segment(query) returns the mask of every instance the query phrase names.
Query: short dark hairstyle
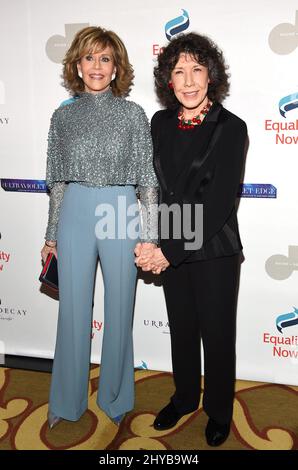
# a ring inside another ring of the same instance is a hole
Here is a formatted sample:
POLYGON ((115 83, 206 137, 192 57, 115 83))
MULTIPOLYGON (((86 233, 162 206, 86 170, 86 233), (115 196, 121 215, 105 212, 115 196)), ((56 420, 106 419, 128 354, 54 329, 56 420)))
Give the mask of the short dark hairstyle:
POLYGON ((181 53, 189 53, 198 63, 207 67, 210 80, 208 91, 208 96, 211 101, 216 101, 221 102, 228 95, 229 87, 229 76, 222 51, 217 46, 210 38, 192 32, 187 34, 182 34, 171 40, 158 56, 158 65, 154 68, 155 86, 156 92, 161 104, 167 108, 174 109, 179 105, 178 101, 173 91, 168 85, 171 77, 171 73, 178 61, 181 53))

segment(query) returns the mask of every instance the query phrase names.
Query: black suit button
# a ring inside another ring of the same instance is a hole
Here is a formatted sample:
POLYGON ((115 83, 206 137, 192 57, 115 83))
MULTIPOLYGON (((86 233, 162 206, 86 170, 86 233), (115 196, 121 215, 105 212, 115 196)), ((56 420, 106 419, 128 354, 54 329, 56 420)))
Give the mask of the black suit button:
POLYGON ((172 192, 171 190, 170 195, 173 196, 174 194, 173 190, 172 192))

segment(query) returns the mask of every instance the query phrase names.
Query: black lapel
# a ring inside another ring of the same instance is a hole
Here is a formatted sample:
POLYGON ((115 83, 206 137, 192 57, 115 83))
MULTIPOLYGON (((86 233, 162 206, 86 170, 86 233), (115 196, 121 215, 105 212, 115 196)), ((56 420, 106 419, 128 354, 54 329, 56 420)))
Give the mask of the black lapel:
MULTIPOLYGON (((215 128, 208 145, 204 152, 204 155, 198 155, 193 146, 189 145, 184 155, 187 165, 176 177, 171 187, 174 187, 181 179, 182 173, 184 180, 192 177, 208 158, 214 147, 221 133, 222 125, 219 121, 220 113, 222 109, 222 105, 218 103, 214 103, 207 115, 202 125, 211 125, 215 128), (190 159, 188 153, 191 152, 190 159)), ((171 147, 172 139, 177 127, 177 120, 178 108, 174 110, 167 110, 163 113, 161 121, 158 126, 158 131, 155 136, 154 165, 162 188, 166 191, 168 190, 169 181, 164 172, 161 161, 161 154, 164 152, 168 152, 171 147)), ((190 138, 190 144, 193 141, 190 138)))
POLYGON ((160 150, 159 146, 155 146, 157 147, 154 147, 154 157, 153 162, 156 174, 158 178, 160 184, 164 191, 167 191, 167 186, 162 167, 161 168, 161 163, 160 150))
POLYGON ((168 147, 173 130, 174 123, 176 120, 176 116, 178 112, 178 108, 174 110, 167 109, 162 111, 159 121, 156 127, 156 130, 153 137, 154 145, 154 166, 161 186, 166 192, 168 188, 167 179, 165 176, 161 161, 161 156, 162 150, 168 152, 168 147))
MULTIPOLYGON (((188 185, 195 176, 197 177, 199 169, 203 168, 204 163, 207 161, 219 138, 222 132, 223 124, 220 119, 220 114, 222 110, 222 105, 218 103, 214 103, 212 107, 206 117, 202 125, 209 125, 213 127, 213 130, 208 144, 204 151, 203 155, 196 153, 195 149, 192 148, 189 150, 193 152, 193 158, 189 162, 187 169, 183 173, 183 179, 188 185)), ((179 175, 179 179, 182 177, 179 175)), ((179 181, 177 177, 177 181, 179 181)))
MULTIPOLYGON (((183 172, 187 169, 190 162, 193 158, 196 138, 196 132, 194 132, 190 131, 184 131, 189 133, 187 145, 181 152, 180 156, 181 160, 185 162, 185 166, 181 170, 176 172, 176 173, 171 179, 167 178, 170 186, 174 188, 178 179, 183 172)), ((165 134, 164 141, 166 145, 166 151, 169 157, 169 151, 172 155, 173 150, 173 146, 176 144, 175 139, 175 134, 182 131, 177 131, 178 122, 178 108, 175 113, 171 117, 168 125, 165 129, 165 134)), ((171 160, 171 154, 170 156, 170 162, 171 160)), ((160 164, 163 166, 163 163, 160 164)))

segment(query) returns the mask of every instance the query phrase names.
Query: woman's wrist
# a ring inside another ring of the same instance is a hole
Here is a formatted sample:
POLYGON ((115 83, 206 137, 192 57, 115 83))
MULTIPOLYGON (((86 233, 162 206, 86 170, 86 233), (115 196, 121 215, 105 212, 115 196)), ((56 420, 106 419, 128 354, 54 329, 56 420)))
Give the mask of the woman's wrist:
POLYGON ((46 246, 47 246, 51 248, 57 247, 56 246, 56 241, 52 240, 46 240, 45 242, 46 246))

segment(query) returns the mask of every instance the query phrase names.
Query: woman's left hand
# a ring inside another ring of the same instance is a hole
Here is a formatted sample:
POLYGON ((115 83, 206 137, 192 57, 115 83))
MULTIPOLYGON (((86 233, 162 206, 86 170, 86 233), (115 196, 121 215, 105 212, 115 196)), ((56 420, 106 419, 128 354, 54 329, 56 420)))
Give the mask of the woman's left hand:
POLYGON ((164 271, 168 268, 170 264, 166 258, 163 254, 161 248, 156 248, 153 253, 153 255, 151 259, 150 260, 151 265, 154 265, 151 269, 154 274, 159 274, 163 271, 164 271))
POLYGON ((142 267, 143 265, 148 264, 148 263, 152 256, 154 249, 156 249, 156 244, 152 243, 145 242, 143 243, 137 243, 134 252, 136 256, 135 262, 138 267, 142 267))
MULTIPOLYGON (((139 256, 135 260, 137 266, 142 268, 143 271, 151 271, 155 274, 159 274, 163 271, 168 267, 170 263, 168 261, 164 256, 160 248, 157 248, 154 244, 154 248, 148 252, 146 250, 143 257, 143 251, 141 251, 139 256)), ((140 252, 137 250, 138 254, 140 252)))

